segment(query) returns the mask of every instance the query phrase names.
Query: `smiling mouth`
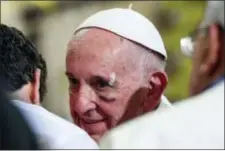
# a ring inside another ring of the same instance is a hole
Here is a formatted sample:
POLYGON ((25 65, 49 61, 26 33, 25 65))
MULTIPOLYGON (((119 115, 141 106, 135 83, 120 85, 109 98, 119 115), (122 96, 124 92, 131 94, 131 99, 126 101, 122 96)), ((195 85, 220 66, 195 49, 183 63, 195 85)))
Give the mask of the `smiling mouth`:
POLYGON ((106 119, 101 119, 103 120, 84 120, 82 121, 86 124, 94 124, 106 121, 106 119))

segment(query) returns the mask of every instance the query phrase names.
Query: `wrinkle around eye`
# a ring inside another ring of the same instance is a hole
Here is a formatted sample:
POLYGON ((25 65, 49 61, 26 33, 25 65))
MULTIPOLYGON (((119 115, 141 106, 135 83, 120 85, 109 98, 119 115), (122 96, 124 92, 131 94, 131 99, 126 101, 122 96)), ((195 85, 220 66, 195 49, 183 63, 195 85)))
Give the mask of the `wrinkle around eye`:
POLYGON ((110 103, 115 102, 116 99, 114 98, 110 98, 100 95, 99 98, 105 102, 110 103))
POLYGON ((114 90, 110 89, 112 90, 103 91, 99 92, 101 91, 96 92, 100 100, 106 102, 111 103, 115 102, 118 94, 117 92, 119 91, 114 90))
POLYGON ((95 91, 101 91, 99 92, 103 91, 107 91, 111 86, 109 85, 109 81, 101 77, 97 76, 95 77, 94 77, 91 83, 92 87, 93 87, 97 90, 95 91))

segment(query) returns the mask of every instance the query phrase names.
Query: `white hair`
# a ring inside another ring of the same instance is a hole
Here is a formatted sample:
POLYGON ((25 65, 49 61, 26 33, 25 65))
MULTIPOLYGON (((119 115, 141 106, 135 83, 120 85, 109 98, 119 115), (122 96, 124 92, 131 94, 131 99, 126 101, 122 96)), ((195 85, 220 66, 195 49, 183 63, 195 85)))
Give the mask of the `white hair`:
POLYGON ((166 61, 153 52, 148 52, 148 54, 145 54, 143 57, 143 65, 147 70, 148 68, 151 69, 161 71, 165 71, 166 63, 166 61))
POLYGON ((142 71, 144 80, 149 78, 149 73, 154 72, 152 71, 164 72, 166 67, 166 62, 164 58, 160 55, 157 53, 153 51, 148 49, 149 48, 145 48, 141 46, 139 46, 140 56, 140 64, 142 71))
POLYGON ((134 49, 138 50, 140 55, 140 58, 141 66, 145 73, 146 72, 148 73, 153 70, 162 71, 162 72, 165 71, 166 65, 166 61, 164 57, 160 54, 154 51, 147 48, 136 43, 132 42, 132 43, 134 47, 134 49))

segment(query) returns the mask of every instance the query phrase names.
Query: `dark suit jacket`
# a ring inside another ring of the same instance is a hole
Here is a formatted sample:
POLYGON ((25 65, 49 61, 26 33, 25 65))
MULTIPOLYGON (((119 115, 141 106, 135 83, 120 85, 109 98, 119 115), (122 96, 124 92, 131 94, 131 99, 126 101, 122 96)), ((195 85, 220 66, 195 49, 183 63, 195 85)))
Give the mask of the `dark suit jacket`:
POLYGON ((10 149, 18 149, 23 150, 28 149, 26 150, 38 149, 37 143, 35 137, 32 132, 28 125, 16 107, 10 103, 10 99, 11 98, 6 95, 7 85, 3 84, 3 82, 0 77, 0 149, 5 149, 3 150, 10 149))

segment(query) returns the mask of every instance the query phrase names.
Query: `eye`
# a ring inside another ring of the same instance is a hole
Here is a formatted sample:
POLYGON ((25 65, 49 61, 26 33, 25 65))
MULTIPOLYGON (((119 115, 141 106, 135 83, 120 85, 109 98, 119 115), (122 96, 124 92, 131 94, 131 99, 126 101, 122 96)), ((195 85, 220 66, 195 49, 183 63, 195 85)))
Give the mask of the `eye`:
POLYGON ((94 81, 93 85, 97 90, 101 90, 111 87, 109 83, 106 79, 104 79, 101 77, 97 77, 94 81))
POLYGON ((79 82, 77 79, 73 78, 68 78, 69 82, 71 88, 76 88, 78 86, 79 82))
POLYGON ((101 79, 100 78, 97 82, 97 86, 96 84, 97 88, 101 89, 104 88, 105 88, 110 86, 108 82, 108 81, 101 79))

